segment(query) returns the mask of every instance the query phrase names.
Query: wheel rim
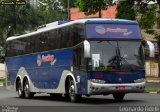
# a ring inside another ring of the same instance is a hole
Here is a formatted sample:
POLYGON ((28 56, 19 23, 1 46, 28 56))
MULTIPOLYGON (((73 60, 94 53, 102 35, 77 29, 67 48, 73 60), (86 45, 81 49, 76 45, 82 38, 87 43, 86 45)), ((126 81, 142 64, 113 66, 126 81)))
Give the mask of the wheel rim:
POLYGON ((25 93, 25 96, 28 97, 29 91, 29 86, 30 85, 26 84, 24 89, 25 93))
POLYGON ((18 85, 18 95, 21 96, 22 95, 21 84, 20 82, 18 85))
POLYGON ((22 92, 20 88, 18 88, 18 95, 21 96, 22 94, 22 92))
POLYGON ((73 100, 75 96, 75 87, 72 81, 70 84, 69 93, 71 100, 73 100))

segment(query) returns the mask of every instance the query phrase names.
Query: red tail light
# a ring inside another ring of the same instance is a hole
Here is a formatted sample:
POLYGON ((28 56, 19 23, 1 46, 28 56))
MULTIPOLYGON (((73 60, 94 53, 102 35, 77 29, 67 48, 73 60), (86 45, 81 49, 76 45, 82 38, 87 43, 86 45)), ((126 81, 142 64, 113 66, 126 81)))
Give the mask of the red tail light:
POLYGON ((99 78, 103 78, 103 74, 97 74, 96 73, 95 78, 101 79, 99 78))

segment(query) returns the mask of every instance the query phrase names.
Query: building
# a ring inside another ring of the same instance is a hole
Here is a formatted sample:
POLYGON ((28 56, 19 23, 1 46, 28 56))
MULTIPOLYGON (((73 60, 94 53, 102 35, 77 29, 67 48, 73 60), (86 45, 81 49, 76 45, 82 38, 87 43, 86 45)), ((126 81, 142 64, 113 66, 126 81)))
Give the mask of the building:
MULTIPOLYGON (((85 12, 80 12, 78 8, 71 8, 70 11, 70 16, 71 20, 74 20, 84 18, 97 18, 98 17, 98 13, 91 15, 87 16, 83 13, 85 12)), ((102 14, 102 18, 114 18, 112 19, 116 18, 117 8, 116 10, 117 6, 116 4, 112 6, 109 6, 107 10, 102 10, 101 13, 102 14)))

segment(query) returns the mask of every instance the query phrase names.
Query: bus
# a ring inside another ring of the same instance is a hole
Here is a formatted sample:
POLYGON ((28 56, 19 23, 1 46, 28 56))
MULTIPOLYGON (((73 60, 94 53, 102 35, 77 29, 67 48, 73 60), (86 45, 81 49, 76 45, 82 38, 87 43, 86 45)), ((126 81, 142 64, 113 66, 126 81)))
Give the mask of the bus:
POLYGON ((154 50, 153 43, 149 41, 143 40, 138 23, 135 21, 119 19, 105 19, 95 18, 93 19, 82 19, 71 21, 58 21, 44 25, 38 29, 32 32, 26 34, 14 36, 7 38, 6 59, 5 57, 6 68, 6 72, 8 76, 8 80, 10 84, 14 86, 20 98, 31 98, 37 93, 47 93, 54 97, 60 96, 62 95, 69 99, 72 103, 80 100, 82 96, 101 95, 107 95, 112 94, 114 99, 117 101, 122 101, 126 93, 140 93, 144 91, 145 85, 145 66, 144 47, 148 46, 150 54, 150 57, 154 57, 154 50))

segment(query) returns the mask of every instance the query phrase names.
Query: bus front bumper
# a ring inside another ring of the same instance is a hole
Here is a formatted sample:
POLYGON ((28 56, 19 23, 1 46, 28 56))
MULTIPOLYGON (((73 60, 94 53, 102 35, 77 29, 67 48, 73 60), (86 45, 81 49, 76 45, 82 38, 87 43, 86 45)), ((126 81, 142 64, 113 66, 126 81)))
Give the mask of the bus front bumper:
POLYGON ((133 83, 117 84, 104 84, 94 83, 90 81, 88 81, 88 94, 92 95, 96 94, 94 95, 103 94, 110 94, 118 92, 129 93, 139 93, 144 92, 145 86, 145 82, 137 83, 133 83))

